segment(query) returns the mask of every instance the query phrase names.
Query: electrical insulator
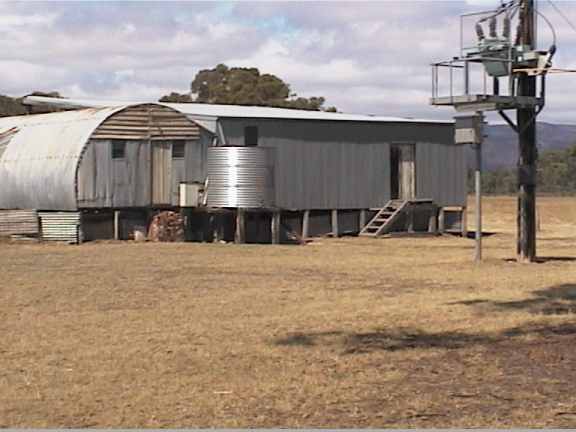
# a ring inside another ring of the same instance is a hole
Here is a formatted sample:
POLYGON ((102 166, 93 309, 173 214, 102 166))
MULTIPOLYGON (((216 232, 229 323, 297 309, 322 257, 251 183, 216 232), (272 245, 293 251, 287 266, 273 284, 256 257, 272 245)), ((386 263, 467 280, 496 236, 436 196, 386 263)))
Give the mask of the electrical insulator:
POLYGON ((497 38, 497 22, 496 17, 492 17, 489 22, 489 34, 491 38, 497 38))
POLYGON ((511 22, 510 17, 506 16, 504 19, 503 24, 503 37, 507 39, 511 38, 510 37, 511 31, 511 22))
POLYGON ((477 36, 480 42, 481 41, 485 39, 485 37, 484 32, 482 27, 478 22, 475 27, 477 36))

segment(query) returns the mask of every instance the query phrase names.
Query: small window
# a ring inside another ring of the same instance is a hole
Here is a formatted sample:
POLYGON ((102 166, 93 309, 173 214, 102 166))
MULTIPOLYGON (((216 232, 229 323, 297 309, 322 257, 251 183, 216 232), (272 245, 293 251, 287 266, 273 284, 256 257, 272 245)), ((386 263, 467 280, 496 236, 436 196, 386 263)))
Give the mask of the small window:
POLYGON ((185 142, 181 141, 174 141, 172 147, 172 158, 175 159, 181 159, 185 158, 185 142))
POLYGON ((125 157, 125 147, 126 143, 125 141, 115 140, 117 141, 112 141, 112 159, 124 159, 125 157))
POLYGON ((246 126, 244 130, 244 145, 247 146, 257 146, 258 144, 258 127, 256 126, 246 126))

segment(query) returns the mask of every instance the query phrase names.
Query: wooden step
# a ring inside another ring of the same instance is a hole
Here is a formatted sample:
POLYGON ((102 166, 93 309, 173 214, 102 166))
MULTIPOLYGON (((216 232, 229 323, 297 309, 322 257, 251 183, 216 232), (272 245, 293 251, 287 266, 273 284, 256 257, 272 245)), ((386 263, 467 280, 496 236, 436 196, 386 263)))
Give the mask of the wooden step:
POLYGON ((377 237, 384 233, 387 233, 404 209, 408 204, 408 201, 396 200, 390 200, 385 206, 377 210, 376 214, 360 232, 359 235, 362 236, 377 237))

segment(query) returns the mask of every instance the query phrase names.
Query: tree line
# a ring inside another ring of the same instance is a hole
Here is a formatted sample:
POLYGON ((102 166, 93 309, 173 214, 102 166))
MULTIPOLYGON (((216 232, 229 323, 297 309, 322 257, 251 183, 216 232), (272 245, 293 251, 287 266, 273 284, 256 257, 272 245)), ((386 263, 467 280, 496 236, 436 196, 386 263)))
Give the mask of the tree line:
POLYGON ((320 96, 305 97, 299 96, 291 90, 291 86, 275 75, 266 73, 261 73, 258 68, 229 67, 223 64, 219 64, 215 68, 200 70, 196 75, 190 85, 190 93, 184 94, 173 92, 160 98, 160 102, 185 103, 196 103, 263 106, 307 110, 337 112, 336 107, 325 107, 325 98, 320 96))
MULTIPOLYGON (((289 84, 273 74, 261 73, 258 68, 228 67, 222 63, 213 68, 200 70, 191 81, 188 93, 172 92, 161 97, 158 101, 168 103, 195 103, 262 106, 307 110, 337 112, 335 107, 325 107, 325 98, 321 96, 303 97, 293 92, 289 84)), ((0 95, 0 117, 50 111, 45 108, 41 109, 26 107, 22 102, 22 98, 14 98, 0 95)), ((30 95, 58 97, 63 97, 57 92, 42 92, 36 91, 30 95)))
MULTIPOLYGON (((59 111, 59 109, 46 107, 32 107, 24 105, 23 102, 24 97, 19 97, 15 98, 4 95, 0 95, 0 117, 13 116, 59 111)), ((29 95, 35 96, 54 97, 59 98, 63 97, 57 92, 47 92, 35 91, 29 95)))
MULTIPOLYGON (((556 194, 561 195, 569 195, 576 194, 576 142, 573 145, 565 149, 559 150, 548 150, 544 151, 539 155, 537 167, 537 190, 542 193, 556 194)), ((482 173, 482 188, 484 193, 489 194, 514 194, 517 190, 517 170, 515 166, 510 168, 500 168, 482 173)), ((473 170, 469 170, 468 181, 468 190, 474 191, 474 174, 473 170)))

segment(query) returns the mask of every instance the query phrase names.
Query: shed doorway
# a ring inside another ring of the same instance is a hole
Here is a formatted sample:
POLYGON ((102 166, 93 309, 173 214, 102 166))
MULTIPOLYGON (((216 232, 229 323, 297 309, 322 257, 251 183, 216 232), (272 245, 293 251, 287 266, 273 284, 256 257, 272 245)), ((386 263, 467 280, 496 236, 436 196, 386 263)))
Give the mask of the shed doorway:
POLYGON ((172 175, 171 171, 172 161, 172 145, 170 141, 152 141, 152 205, 171 205, 171 185, 172 175))
POLYGON ((415 160, 415 144, 393 144, 390 148, 391 187, 391 199, 395 199, 408 200, 415 199, 416 195, 415 160))

